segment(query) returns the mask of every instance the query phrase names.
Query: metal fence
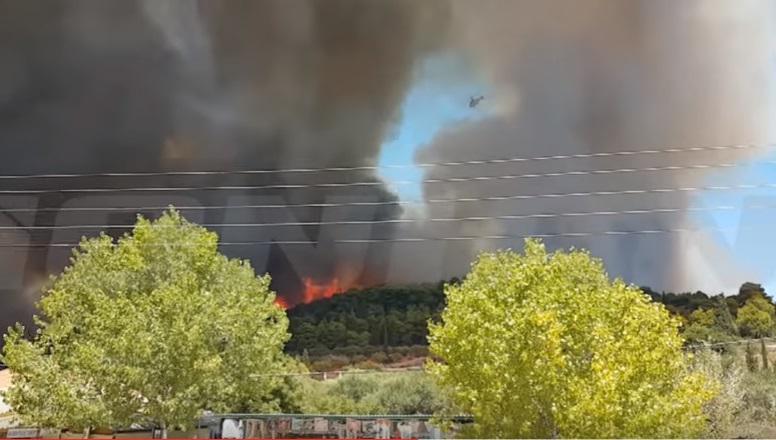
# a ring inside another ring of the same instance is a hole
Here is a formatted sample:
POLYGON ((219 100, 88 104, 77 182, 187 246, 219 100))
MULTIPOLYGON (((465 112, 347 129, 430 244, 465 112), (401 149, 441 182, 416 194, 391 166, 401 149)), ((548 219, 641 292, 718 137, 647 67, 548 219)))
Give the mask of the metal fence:
POLYGON ((224 414, 211 416, 205 419, 205 424, 210 426, 211 437, 229 439, 262 438, 328 438, 353 439, 357 438, 392 439, 404 438, 423 439, 433 439, 450 438, 463 425, 472 422, 470 417, 463 416, 446 419, 445 424, 451 432, 445 431, 435 423, 430 415, 337 415, 283 414, 224 414))
MULTIPOLYGON (((168 431, 168 438, 253 439, 326 438, 357 439, 433 439, 452 438, 462 425, 473 422, 471 417, 462 416, 443 419, 448 430, 443 430, 430 415, 326 415, 304 414, 214 414, 201 418, 198 428, 187 431, 168 431)), ((70 432, 66 430, 27 428, 20 427, 8 429, 0 429, 0 438, 33 439, 82 439, 86 438, 97 439, 162 438, 162 433, 160 429, 106 430, 97 430, 89 432, 70 432)))

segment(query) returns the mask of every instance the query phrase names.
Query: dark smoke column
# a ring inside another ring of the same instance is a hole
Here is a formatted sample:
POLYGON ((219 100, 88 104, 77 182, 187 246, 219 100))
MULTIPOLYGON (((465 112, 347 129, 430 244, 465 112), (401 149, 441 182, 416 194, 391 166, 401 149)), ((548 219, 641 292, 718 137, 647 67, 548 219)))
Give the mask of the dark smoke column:
MULTIPOLYGON (((21 0, 0 0, 0 155, 0 173, 9 174, 210 169, 271 169, 374 164, 382 141, 396 117, 415 63, 445 39, 447 4, 435 1, 238 1, 158 2, 146 0, 58 1, 36 4, 21 0)), ((318 203, 336 196, 388 201, 395 197, 380 185, 360 188, 262 191, 258 193, 191 192, 184 194, 138 194, 131 197, 84 198, 74 194, 51 193, 39 198, 3 197, 0 206, 50 208, 73 206, 196 204, 228 204, 235 196, 276 197, 288 204, 318 203)), ((377 180, 370 172, 317 175, 274 174, 242 177, 82 179, 1 182, 5 189, 155 186, 246 185, 377 180)), ((24 253, 1 250, 4 260, 23 268, 27 296, 18 285, 4 288, 0 328, 18 320, 26 321, 41 278, 64 265, 67 250, 41 249, 24 253)), ((345 247, 332 254, 338 261, 317 265, 319 273, 301 273, 289 263, 288 250, 274 247, 267 262, 282 294, 298 294, 303 276, 325 279, 352 265, 345 247)), ((3 224, 34 225, 100 223, 131 223, 135 215, 106 215, 41 211, 36 214, 3 216, 3 224)), ((272 217, 267 212, 246 210, 233 214, 213 210, 194 215, 196 221, 219 223, 229 216, 232 221, 260 222, 272 217)), ((376 210, 343 209, 338 215, 345 219, 389 219, 401 214, 395 205, 376 210)), ((365 276, 371 280, 381 280, 381 254, 369 251, 362 273, 348 275, 355 281, 365 276)), ((282 232, 230 231, 232 240, 282 239, 282 232)), ((293 212, 298 221, 319 221, 324 213, 319 209, 298 209, 293 212)), ((52 239, 51 231, 36 231, 25 236, 34 243, 45 244, 52 239)), ((301 231, 312 241, 318 240, 318 228, 310 227, 301 231)), ((384 238, 394 234, 388 227, 369 232, 384 238)), ((75 241, 81 233, 55 236, 60 241, 75 241)))
MULTIPOLYGON (((486 117, 449 128, 419 154, 419 161, 454 161, 562 155, 578 155, 623 151, 750 144, 773 145, 774 95, 775 88, 773 2, 755 0, 732 3, 690 0, 681 2, 662 0, 627 1, 592 0, 583 2, 502 0, 482 1, 455 0, 452 44, 476 60, 476 66, 493 88, 478 108, 486 117)), ((448 206, 430 205, 430 216, 494 216, 678 208, 676 213, 549 218, 436 225, 424 231, 442 235, 520 235, 642 230, 691 229, 713 226, 682 210, 696 205, 700 191, 590 197, 543 198, 459 204, 451 214, 448 206)), ((660 289, 733 293, 744 281, 761 278, 739 264, 714 232, 547 238, 548 247, 583 247, 604 259, 611 274, 632 282, 660 289)), ((713 175, 734 170, 711 169, 578 175, 425 186, 427 199, 676 188, 720 185, 713 175)), ((426 177, 435 178, 656 167, 738 163, 771 153, 774 148, 537 161, 500 165, 429 169, 426 177)), ((445 245, 448 275, 464 273, 477 250, 508 246, 522 247, 521 240, 485 241, 445 245)), ((405 276, 423 277, 428 268, 408 265, 405 276)), ((739 175, 735 184, 759 183, 752 176, 739 175)), ((415 260, 432 261, 438 257, 426 255, 415 260)), ((770 215, 761 209, 754 215, 770 215)))

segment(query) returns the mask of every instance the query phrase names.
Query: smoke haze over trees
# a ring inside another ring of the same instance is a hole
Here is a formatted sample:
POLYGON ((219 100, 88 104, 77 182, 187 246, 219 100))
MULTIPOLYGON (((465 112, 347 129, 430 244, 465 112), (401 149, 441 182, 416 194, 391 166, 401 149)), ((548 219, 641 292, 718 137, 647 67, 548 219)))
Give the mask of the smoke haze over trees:
MULTIPOLYGON (((374 165, 381 142, 395 117, 412 72, 413 63, 443 38, 447 5, 437 2, 336 0, 331 2, 241 1, 160 2, 143 0, 61 1, 36 5, 16 0, 0 0, 3 38, 0 44, 0 155, 1 174, 70 173, 212 169, 221 170, 374 165)), ((143 194, 81 198, 56 192, 42 197, 2 196, 2 208, 96 206, 218 205, 248 203, 304 204, 330 202, 337 197, 351 201, 391 201, 396 197, 380 185, 351 188, 344 194, 319 189, 262 191, 257 197, 248 192, 214 193, 143 194)), ((253 259, 259 271, 270 270, 276 287, 293 303, 301 293, 301 277, 327 279, 348 268, 348 283, 382 281, 379 268, 380 256, 352 247, 333 249, 331 242, 297 250, 265 247, 242 252, 253 259)), ((9 270, 2 274, 4 289, 2 327, 27 313, 47 272, 62 269, 68 249, 0 250, 9 270)), ((215 178, 73 179, 63 181, 25 181, 11 188, 159 186, 253 185, 338 181, 377 181, 370 171, 357 171, 320 176, 274 174, 215 178)), ((131 224, 135 214, 39 212, 3 216, 4 225, 104 223, 131 224)), ((192 220, 218 222, 282 221, 293 213, 295 221, 322 221, 321 207, 279 212, 252 210, 185 213, 192 220)), ((227 231, 225 239, 257 240, 294 239, 317 243, 333 233, 311 226, 279 231, 227 231)), ((396 205, 342 208, 331 214, 343 219, 386 219, 400 214, 396 205)), ((84 231, 52 232, 4 233, 4 239, 38 243, 75 241, 84 231)), ((367 234, 392 236, 390 225, 373 228, 367 234)))
MULTIPOLYGON (((447 161, 768 142, 772 117, 773 3, 755 0, 724 4, 703 1, 671 2, 666 0, 569 2, 501 0, 486 2, 385 0, 269 1, 229 0, 162 2, 152 0, 54 1, 41 5, 23 0, 0 0, 0 174, 193 170, 218 170, 377 165, 383 142, 391 136, 420 63, 437 54, 452 54, 465 60, 489 88, 477 110, 482 116, 450 126, 417 152, 417 161, 447 161)), ((655 208, 685 208, 693 205, 692 194, 664 193, 635 197, 566 198, 426 205, 422 210, 404 211, 394 204, 323 209, 189 211, 186 217, 198 223, 418 219, 418 224, 327 227, 313 225, 285 228, 219 230, 224 241, 300 240, 311 246, 262 246, 224 249, 228 254, 251 259, 258 272, 270 271, 274 287, 291 305, 304 299, 304 278, 346 287, 439 280, 464 273, 478 249, 521 245, 522 240, 361 245, 331 243, 332 238, 370 239, 498 234, 521 235, 590 231, 658 229, 696 227, 696 220, 685 214, 450 223, 423 222, 427 218, 655 208)), ((259 175, 2 181, 7 189, 161 186, 258 185, 367 181, 373 186, 220 192, 143 193, 81 197, 60 193, 0 196, 0 208, 54 208, 50 211, 0 215, 1 225, 131 224, 135 214, 56 212, 63 207, 329 203, 345 201, 392 202, 399 198, 370 170, 321 174, 263 174, 259 175)), ((604 259, 611 274, 661 290, 729 290, 758 275, 739 264, 707 234, 547 239, 548 246, 582 246, 604 259)), ((423 199, 659 188, 704 185, 709 172, 691 171, 529 179, 423 186, 423 199)), ((5 249, 0 249, 1 327, 28 316, 47 274, 62 269, 69 251, 63 248, 5 249)), ((425 178, 437 178, 734 162, 753 157, 742 150, 597 160, 534 162, 515 166, 423 168, 425 178)), ((85 231, 3 231, 1 240, 39 243, 76 241, 85 231)))

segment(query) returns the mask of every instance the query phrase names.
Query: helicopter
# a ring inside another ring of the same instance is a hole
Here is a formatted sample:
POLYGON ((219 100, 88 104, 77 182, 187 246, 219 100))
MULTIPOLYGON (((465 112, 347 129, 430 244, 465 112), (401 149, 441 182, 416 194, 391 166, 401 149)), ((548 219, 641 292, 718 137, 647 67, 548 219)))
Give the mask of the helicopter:
POLYGON ((484 96, 481 96, 477 97, 471 96, 469 102, 469 107, 471 108, 475 108, 484 98, 484 96))

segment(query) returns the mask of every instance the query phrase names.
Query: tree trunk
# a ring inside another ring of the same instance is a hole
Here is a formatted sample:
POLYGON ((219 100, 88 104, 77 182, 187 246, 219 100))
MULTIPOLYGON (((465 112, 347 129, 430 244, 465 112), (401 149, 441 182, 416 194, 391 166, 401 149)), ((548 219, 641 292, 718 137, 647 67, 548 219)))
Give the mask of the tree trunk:
POLYGON ((769 369, 768 368, 768 363, 767 350, 765 342, 765 338, 760 339, 761 343, 761 347, 762 365, 764 371, 769 369))
POLYGON ((747 342, 745 356, 746 362, 747 368, 748 366, 749 371, 754 372, 757 370, 757 364, 755 352, 750 342, 747 342))

